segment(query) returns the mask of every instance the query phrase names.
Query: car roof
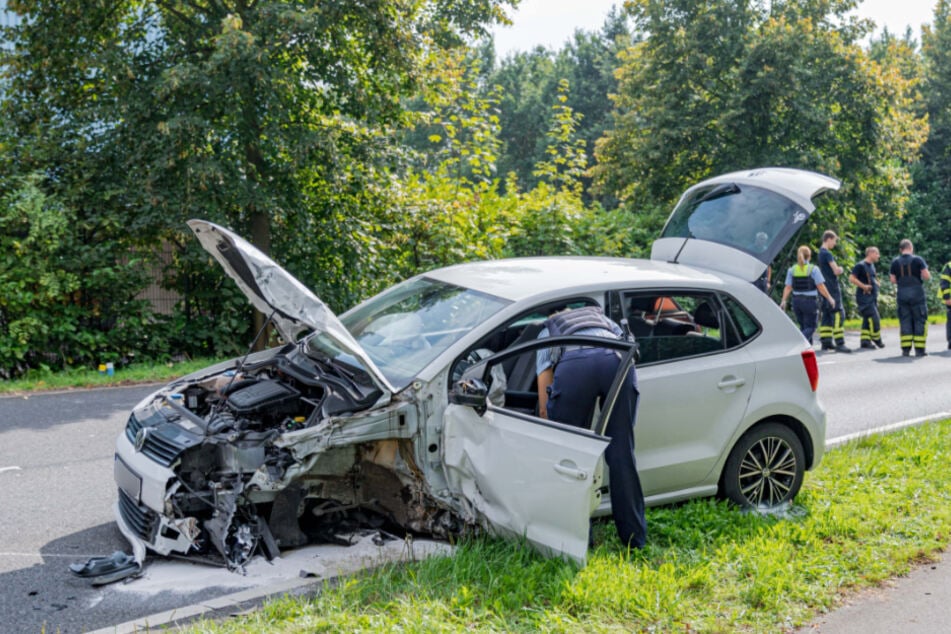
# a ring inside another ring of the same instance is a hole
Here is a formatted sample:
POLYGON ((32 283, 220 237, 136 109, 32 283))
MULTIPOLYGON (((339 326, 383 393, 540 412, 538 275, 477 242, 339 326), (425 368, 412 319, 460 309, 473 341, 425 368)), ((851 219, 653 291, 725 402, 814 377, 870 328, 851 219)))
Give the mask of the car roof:
POLYGON ((685 265, 640 259, 566 256, 550 257, 516 258, 473 262, 448 267, 424 273, 425 277, 486 293, 514 301, 556 293, 563 294, 574 289, 581 291, 603 288, 616 288, 620 285, 636 286, 662 284, 689 286, 701 282, 706 285, 723 283, 723 276, 711 271, 707 272, 685 265))

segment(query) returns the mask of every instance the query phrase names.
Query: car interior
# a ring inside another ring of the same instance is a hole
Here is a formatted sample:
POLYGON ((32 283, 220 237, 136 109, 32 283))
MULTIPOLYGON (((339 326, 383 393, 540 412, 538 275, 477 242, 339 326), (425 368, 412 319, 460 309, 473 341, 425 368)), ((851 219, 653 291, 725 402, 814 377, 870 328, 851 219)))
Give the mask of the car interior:
MULTIPOLYGON (((643 365, 716 352, 738 345, 739 339, 734 333, 731 320, 717 296, 713 293, 683 292, 633 291, 608 293, 606 314, 619 324, 625 318, 639 346, 639 365, 643 365)), ((536 339, 549 315, 561 310, 597 304, 590 298, 579 298, 546 304, 521 315, 482 340, 455 364, 451 376, 454 384, 467 367, 493 354, 536 339)), ((536 355, 534 350, 502 360, 500 365, 506 381, 504 408, 526 414, 537 415, 536 355)))

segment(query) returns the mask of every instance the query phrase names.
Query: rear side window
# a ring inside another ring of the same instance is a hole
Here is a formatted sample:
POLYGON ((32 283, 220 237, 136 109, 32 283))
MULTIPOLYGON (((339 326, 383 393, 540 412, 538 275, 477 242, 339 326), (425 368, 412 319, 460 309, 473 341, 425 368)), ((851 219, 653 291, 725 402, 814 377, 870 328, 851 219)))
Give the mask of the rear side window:
POLYGON ((760 330, 760 326, 748 311, 734 299, 728 296, 723 296, 722 300, 739 336, 739 343, 743 343, 753 338, 760 330))
POLYGON ((627 319, 629 327, 639 343, 641 365, 719 352, 727 348, 731 325, 724 312, 723 307, 714 293, 654 290, 654 291, 619 292, 616 311, 617 317, 627 319))

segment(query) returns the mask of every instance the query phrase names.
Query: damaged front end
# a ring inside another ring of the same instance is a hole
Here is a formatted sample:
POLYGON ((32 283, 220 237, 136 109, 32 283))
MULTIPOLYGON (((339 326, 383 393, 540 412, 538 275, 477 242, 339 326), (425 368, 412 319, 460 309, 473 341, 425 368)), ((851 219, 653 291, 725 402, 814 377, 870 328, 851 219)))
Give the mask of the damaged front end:
POLYGON ((431 495, 416 454, 420 418, 412 388, 381 405, 381 391, 357 373, 306 355, 304 345, 291 345, 254 355, 238 367, 231 363, 179 381, 148 397, 135 408, 117 442, 114 474, 120 491, 115 513, 121 532, 132 542, 134 559, 141 564, 148 550, 163 555, 186 555, 239 570, 257 553, 274 558, 281 549, 330 540, 342 523, 389 525, 443 537, 462 528, 449 510, 431 495))

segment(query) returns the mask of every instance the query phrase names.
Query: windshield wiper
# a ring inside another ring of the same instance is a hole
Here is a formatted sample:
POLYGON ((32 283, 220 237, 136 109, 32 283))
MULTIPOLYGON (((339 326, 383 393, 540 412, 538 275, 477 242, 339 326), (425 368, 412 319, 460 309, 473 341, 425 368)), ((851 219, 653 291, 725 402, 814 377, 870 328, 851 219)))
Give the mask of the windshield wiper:
POLYGON ((732 195, 739 194, 741 190, 734 182, 717 186, 699 198, 694 203, 695 206, 700 204, 706 202, 732 195))

